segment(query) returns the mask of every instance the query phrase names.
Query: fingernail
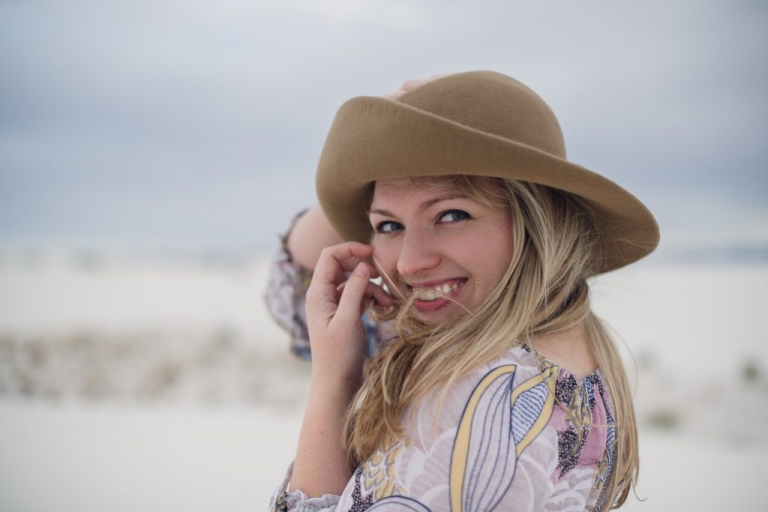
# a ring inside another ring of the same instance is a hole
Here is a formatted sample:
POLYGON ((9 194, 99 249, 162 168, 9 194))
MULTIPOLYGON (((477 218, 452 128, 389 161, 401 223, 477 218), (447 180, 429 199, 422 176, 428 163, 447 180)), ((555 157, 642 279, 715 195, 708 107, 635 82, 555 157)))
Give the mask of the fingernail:
POLYGON ((366 275, 366 271, 365 264, 361 262, 356 266, 353 272, 354 275, 360 276, 364 276, 366 275))

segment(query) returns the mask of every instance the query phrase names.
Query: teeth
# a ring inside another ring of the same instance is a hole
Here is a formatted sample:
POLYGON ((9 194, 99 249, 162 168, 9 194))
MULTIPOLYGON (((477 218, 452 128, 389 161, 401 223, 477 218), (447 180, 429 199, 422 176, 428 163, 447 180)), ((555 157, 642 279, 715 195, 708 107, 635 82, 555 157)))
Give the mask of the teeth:
POLYGON ((437 297, 435 290, 431 289, 423 289, 418 292, 417 296, 419 300, 426 301, 434 301, 437 297))
POLYGON ((417 289, 415 292, 417 299, 423 301, 431 301, 435 300, 439 297, 449 294, 460 286, 460 283, 448 284, 450 283, 446 283, 433 289, 425 288, 417 289))

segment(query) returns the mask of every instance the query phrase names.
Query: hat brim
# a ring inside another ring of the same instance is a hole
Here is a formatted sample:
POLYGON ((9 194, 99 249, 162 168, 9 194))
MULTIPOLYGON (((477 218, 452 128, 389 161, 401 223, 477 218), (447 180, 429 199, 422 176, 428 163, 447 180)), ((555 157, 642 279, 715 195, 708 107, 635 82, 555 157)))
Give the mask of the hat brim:
POLYGON ((318 197, 325 214, 342 239, 369 243, 373 232, 366 214, 374 181, 393 178, 463 174, 507 178, 541 184, 572 193, 586 200, 595 211, 599 226, 599 255, 598 272, 607 272, 634 262, 652 252, 660 242, 658 225, 649 210, 634 196, 610 180, 583 167, 535 148, 469 127, 398 102, 376 97, 356 97, 346 102, 338 111, 321 155, 316 180, 318 197))

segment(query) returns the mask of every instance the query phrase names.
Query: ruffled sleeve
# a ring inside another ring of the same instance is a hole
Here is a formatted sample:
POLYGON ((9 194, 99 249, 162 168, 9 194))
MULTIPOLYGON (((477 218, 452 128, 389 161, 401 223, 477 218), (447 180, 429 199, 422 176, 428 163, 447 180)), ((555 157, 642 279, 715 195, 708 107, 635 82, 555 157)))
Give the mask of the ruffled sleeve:
POLYGON ((291 491, 287 491, 292 473, 293 469, 293 464, 291 464, 282 483, 278 487, 273 494, 270 503, 269 512, 314 512, 331 511, 335 510, 341 497, 330 494, 326 494, 321 497, 315 498, 309 498, 306 494, 299 490, 291 491))
MULTIPOLYGON (((276 322, 289 332, 291 340, 291 350, 297 355, 305 360, 310 360, 310 349, 306 318, 306 293, 312 278, 312 271, 296 263, 287 248, 287 238, 290 233, 290 229, 281 239, 281 247, 271 265, 267 287, 265 293, 265 300, 267 308, 276 322)), ((294 219, 291 226, 291 230, 296 222, 305 212, 301 212, 294 219)))

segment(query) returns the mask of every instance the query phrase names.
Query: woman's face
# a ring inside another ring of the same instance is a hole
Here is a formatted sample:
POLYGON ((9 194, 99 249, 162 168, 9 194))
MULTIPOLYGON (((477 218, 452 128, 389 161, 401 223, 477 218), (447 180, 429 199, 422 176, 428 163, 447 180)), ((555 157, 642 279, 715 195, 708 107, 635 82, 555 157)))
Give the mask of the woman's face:
POLYGON ((476 309, 488 296, 504 275, 513 255, 513 232, 509 210, 489 207, 472 199, 459 187, 436 187, 434 183, 405 178, 377 181, 369 217, 374 230, 373 247, 378 264, 406 295, 417 294, 414 306, 423 320, 431 323, 452 319, 464 313, 461 307, 436 294, 433 290, 441 290, 470 310, 476 309))

